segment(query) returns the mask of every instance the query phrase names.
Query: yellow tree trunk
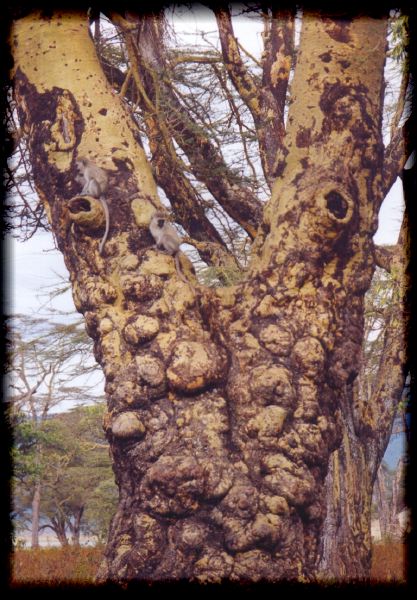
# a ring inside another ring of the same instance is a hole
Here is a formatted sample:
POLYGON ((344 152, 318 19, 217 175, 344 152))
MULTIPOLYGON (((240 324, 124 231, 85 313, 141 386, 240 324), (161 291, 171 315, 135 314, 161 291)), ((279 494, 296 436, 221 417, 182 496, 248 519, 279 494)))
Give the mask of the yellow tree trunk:
POLYGON ((183 257, 182 264, 192 282, 188 285, 177 278, 173 258, 155 249, 147 227, 153 211, 160 207, 156 188, 132 119, 106 81, 96 56, 84 15, 75 13, 45 17, 36 14, 17 21, 13 32, 15 91, 21 123, 28 135, 35 182, 70 273, 76 307, 83 314, 106 378, 108 409, 104 422, 111 448, 120 496, 99 578, 132 579, 197 578, 201 580, 311 578, 315 576, 326 505, 324 485, 329 457, 341 440, 341 407, 352 402, 352 382, 357 375, 363 328, 363 297, 373 273, 372 237, 376 229, 382 153, 380 128, 386 22, 362 17, 348 22, 316 17, 304 21, 284 151, 278 142, 275 165, 267 169, 279 174, 254 244, 253 259, 246 280, 231 288, 205 289, 195 284, 183 257), (80 197, 74 161, 80 155, 91 158, 109 171, 110 236, 101 257, 97 250, 103 230, 102 205, 92 197, 80 197))

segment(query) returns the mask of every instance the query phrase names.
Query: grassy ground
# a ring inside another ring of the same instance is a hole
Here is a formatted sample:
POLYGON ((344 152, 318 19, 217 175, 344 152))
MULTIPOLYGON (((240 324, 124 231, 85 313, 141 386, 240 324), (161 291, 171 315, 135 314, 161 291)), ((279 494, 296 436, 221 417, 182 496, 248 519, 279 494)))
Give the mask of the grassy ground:
POLYGON ((371 581, 382 582, 405 582, 406 573, 405 572, 406 565, 405 560, 405 556, 406 546, 400 541, 386 541, 373 544, 373 552, 371 572, 371 581))
POLYGON ((82 547, 78 548, 74 547, 60 548, 40 548, 35 550, 27 549, 16 549, 11 561, 11 567, 12 585, 27 584, 39 584, 51 586, 69 583, 74 584, 81 584, 92 583, 102 558, 103 548, 99 547, 82 547))
MULTIPOLYGON (((88 547, 77 548, 70 547, 66 548, 41 548, 36 550, 26 549, 16 549, 12 558, 12 585, 27 584, 39 584, 51 586, 70 584, 90 584, 94 582, 94 578, 101 560, 103 548, 99 547, 94 548, 88 547)), ((371 580, 375 582, 400 582, 405 580, 404 567, 404 546, 401 542, 387 541, 378 544, 374 544, 371 574, 371 580)))

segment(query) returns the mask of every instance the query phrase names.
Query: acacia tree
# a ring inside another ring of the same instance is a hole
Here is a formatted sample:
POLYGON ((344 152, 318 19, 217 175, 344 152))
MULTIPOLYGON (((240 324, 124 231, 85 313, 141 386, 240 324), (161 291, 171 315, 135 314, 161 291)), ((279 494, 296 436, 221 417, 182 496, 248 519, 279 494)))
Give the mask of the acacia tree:
POLYGON ((98 507, 93 506, 100 494, 100 487, 105 485, 109 496, 104 502, 111 505, 114 512, 115 486, 111 471, 108 449, 101 426, 102 406, 80 407, 55 416, 44 425, 50 439, 48 446, 48 469, 43 478, 43 494, 41 513, 44 523, 40 529, 51 529, 64 547, 70 542, 74 545, 79 545, 81 532, 90 532, 90 525, 87 514, 92 517, 91 529, 96 529, 95 520, 101 516, 98 507))
POLYGON ((49 322, 44 319, 16 315, 9 318, 8 344, 9 354, 9 364, 7 370, 7 384, 9 416, 14 428, 15 440, 13 456, 14 461, 14 482, 13 480, 15 523, 18 519, 26 525, 27 513, 30 512, 31 534, 31 545, 35 548, 39 546, 39 536, 43 485, 45 484, 46 476, 51 467, 50 458, 50 437, 45 429, 45 423, 50 417, 52 412, 65 401, 79 402, 88 400, 89 391, 86 385, 77 386, 77 378, 82 374, 86 375, 98 367, 90 359, 91 353, 89 340, 80 327, 80 323, 65 324, 49 322))
MULTIPOLYGON (((372 485, 390 433, 398 388, 402 387, 405 357, 401 344, 401 324, 391 323, 369 405, 359 394, 357 380, 361 365, 365 295, 376 265, 403 273, 403 242, 390 251, 376 248, 373 242, 380 205, 404 164, 403 94, 394 112, 388 144, 383 143, 384 77, 388 27, 387 15, 350 16, 277 10, 264 5, 251 11, 263 20, 263 54, 259 60, 243 49, 234 32, 232 14, 225 5, 214 8, 219 44, 209 52, 184 52, 171 46, 163 13, 145 15, 113 11, 105 14, 117 34, 117 45, 106 43, 96 19, 93 38, 84 13, 31 14, 16 20, 12 34, 14 57, 14 98, 29 153, 35 186, 70 273, 75 306, 84 316, 97 359, 105 373, 109 408, 104 420, 120 494, 99 579, 195 577, 202 580, 315 577, 319 569, 329 575, 350 577, 366 575, 369 564, 369 522, 372 485), (172 258, 155 248, 147 226, 154 211, 162 207, 157 184, 169 200, 174 217, 217 278, 217 287, 198 284, 189 260, 182 254, 181 264, 189 285, 178 278, 172 258), (97 252, 105 221, 99 200, 81 195, 75 167, 76 156, 88 156, 109 171, 110 236, 102 256, 97 252), (231 159, 222 142, 232 148, 238 132, 242 147, 231 159), (295 35, 296 21, 301 27, 299 42, 295 35), (222 101, 229 109, 220 115, 222 101)), ((405 278, 398 274, 399 307, 404 299, 405 278)), ((408 88, 405 69, 401 89, 408 88)))

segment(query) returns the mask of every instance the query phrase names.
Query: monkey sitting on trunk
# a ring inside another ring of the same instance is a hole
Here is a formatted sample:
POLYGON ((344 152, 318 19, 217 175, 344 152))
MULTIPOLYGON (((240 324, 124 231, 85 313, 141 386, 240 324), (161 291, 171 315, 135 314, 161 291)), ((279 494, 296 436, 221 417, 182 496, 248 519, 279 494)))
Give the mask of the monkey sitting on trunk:
POLYGON ((158 211, 153 214, 150 222, 149 229, 155 241, 157 248, 163 250, 174 257, 177 273, 181 280, 189 285, 191 285, 182 273, 179 260, 179 250, 181 243, 181 239, 173 226, 167 221, 167 216, 162 212, 158 211))
POLYGON ((104 196, 108 186, 108 176, 105 170, 98 166, 91 160, 84 158, 79 158, 76 162, 76 164, 79 174, 75 179, 84 185, 80 195, 89 195, 100 200, 105 214, 105 231, 99 246, 99 254, 101 255, 108 236, 110 225, 110 216, 107 202, 104 196))

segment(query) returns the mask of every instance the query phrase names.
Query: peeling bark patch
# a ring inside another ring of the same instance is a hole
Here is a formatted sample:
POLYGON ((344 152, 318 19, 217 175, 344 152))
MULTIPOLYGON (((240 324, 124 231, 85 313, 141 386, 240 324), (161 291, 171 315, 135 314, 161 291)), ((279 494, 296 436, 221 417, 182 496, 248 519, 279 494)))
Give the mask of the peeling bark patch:
POLYGON ((327 52, 320 55, 319 54, 319 58, 324 62, 327 63, 331 61, 331 56, 330 52, 327 52))
POLYGON ((346 60, 340 60, 339 59, 338 64, 340 64, 343 69, 347 69, 350 65, 351 64, 350 61, 346 60))
POLYGON ((328 35, 334 40, 341 43, 348 43, 352 41, 351 35, 350 31, 351 19, 336 20, 325 18, 323 20, 326 25, 325 30, 328 35))
POLYGON ((367 90, 365 86, 359 85, 351 87, 337 83, 333 84, 326 83, 324 87, 324 90, 319 103, 320 108, 325 116, 322 127, 323 133, 327 135, 333 130, 339 132, 349 129, 355 138, 363 138, 368 144, 370 132, 374 130, 375 125, 370 117, 367 109, 366 100, 367 90))
POLYGON ((56 151, 63 151, 67 152, 74 147, 81 134, 81 115, 73 96, 69 91, 59 87, 55 87, 43 93, 39 93, 34 85, 30 84, 27 77, 18 68, 15 78, 15 93, 17 101, 18 113, 22 129, 31 129, 30 149, 33 159, 33 172, 35 180, 38 178, 42 180, 48 190, 49 202, 52 207, 55 195, 62 196, 62 191, 68 188, 68 176, 64 175, 51 164, 51 168, 45 171, 44 164, 50 162, 47 154, 56 151), (19 97, 25 97, 25 102, 19 102, 19 97))
POLYGON ((348 204, 341 194, 340 194, 335 190, 333 190, 328 193, 325 196, 327 207, 332 214, 334 214, 336 218, 342 219, 346 216, 348 208, 348 204))
POLYGON ((301 127, 298 132, 296 138, 296 145, 298 148, 309 147, 311 144, 311 129, 309 129, 301 127))
POLYGON ((283 172, 286 165, 286 161, 284 160, 280 160, 277 164, 273 174, 275 177, 279 177, 283 172))

